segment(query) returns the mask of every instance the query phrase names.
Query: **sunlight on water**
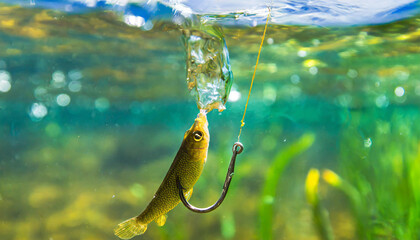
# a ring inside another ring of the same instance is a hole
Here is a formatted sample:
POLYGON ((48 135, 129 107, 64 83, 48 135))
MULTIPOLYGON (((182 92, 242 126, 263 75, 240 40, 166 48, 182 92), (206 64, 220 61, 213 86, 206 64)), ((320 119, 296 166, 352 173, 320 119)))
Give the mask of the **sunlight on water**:
POLYGON ((267 15, 267 7, 271 8, 272 22, 276 24, 291 24, 325 26, 338 25, 356 25, 384 23, 401 19, 419 13, 417 0, 401 0, 397 1, 391 0, 347 0, 337 1, 333 0, 311 1, 291 0, 266 1, 256 0, 244 1, 228 0, 224 1, 212 0, 205 1, 195 0, 159 0, 155 1, 133 0, 107 0, 103 1, 95 0, 66 0, 62 1, 34 0, 2 0, 5 2, 21 4, 25 6, 30 6, 54 8, 68 12, 79 12, 99 8, 126 12, 125 22, 130 25, 140 27, 151 21, 144 21, 150 17, 165 15, 168 8, 185 17, 189 17, 194 14, 205 15, 209 18, 225 24, 242 24, 252 26, 264 23, 264 19, 267 15), (138 6, 144 7, 139 11, 138 6), (132 14, 135 12, 141 15, 132 14))

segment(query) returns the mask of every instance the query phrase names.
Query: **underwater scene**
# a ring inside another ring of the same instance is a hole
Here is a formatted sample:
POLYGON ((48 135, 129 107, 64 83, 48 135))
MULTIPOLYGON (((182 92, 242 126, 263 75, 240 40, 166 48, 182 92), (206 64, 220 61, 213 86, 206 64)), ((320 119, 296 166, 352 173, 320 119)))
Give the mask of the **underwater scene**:
POLYGON ((420 240, 420 4, 412 0, 321 1, 202 1, 188 0, 182 1, 6 0, 0 2, 0 240, 53 240, 154 239, 173 240, 202 239, 368 240, 385 239, 420 240), (196 213, 185 207, 180 198, 199 208, 211 207, 221 196, 226 177, 233 177, 226 198, 218 208, 207 213, 196 213), (231 159, 237 157, 234 174, 228 170, 231 159), (243 152, 234 142, 243 143, 243 152))

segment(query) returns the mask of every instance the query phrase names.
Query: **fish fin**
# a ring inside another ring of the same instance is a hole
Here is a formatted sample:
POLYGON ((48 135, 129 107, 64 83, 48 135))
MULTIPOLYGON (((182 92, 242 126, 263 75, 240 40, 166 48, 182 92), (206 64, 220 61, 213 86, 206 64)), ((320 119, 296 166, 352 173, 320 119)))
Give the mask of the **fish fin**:
POLYGON ((168 215, 164 214, 155 219, 155 221, 159 227, 163 226, 165 224, 167 217, 167 216, 168 215))
POLYGON ((136 217, 134 217, 120 223, 114 230, 114 234, 120 238, 123 239, 129 239, 137 235, 143 234, 146 230, 147 228, 147 224, 142 224, 138 221, 136 217))
POLYGON ((191 197, 193 192, 193 188, 192 188, 185 193, 184 194, 185 197, 188 202, 191 197))

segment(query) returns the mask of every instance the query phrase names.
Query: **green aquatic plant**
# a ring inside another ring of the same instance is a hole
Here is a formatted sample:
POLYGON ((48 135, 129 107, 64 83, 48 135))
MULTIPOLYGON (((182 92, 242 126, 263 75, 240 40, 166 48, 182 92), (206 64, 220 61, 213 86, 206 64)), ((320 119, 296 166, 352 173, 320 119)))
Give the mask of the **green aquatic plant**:
POLYGON ((312 134, 309 133, 304 135, 299 139, 295 142, 279 152, 276 155, 273 162, 267 171, 267 172, 262 192, 260 199, 259 211, 259 218, 260 224, 259 226, 260 238, 268 240, 272 238, 272 231, 274 207, 273 204, 276 194, 277 186, 280 178, 285 168, 289 163, 293 159, 298 155, 306 151, 313 143, 316 137, 312 134))
POLYGON ((338 189, 345 193, 349 200, 352 205, 353 213, 355 217, 356 221, 356 228, 359 239, 371 239, 366 229, 368 224, 368 218, 366 209, 360 194, 351 184, 344 180, 331 170, 323 170, 322 176, 325 182, 338 189))
POLYGON ((233 212, 227 212, 221 220, 221 230, 222 236, 226 239, 232 239, 235 235, 236 230, 236 226, 234 216, 232 213, 233 212))
POLYGON ((314 223, 319 235, 322 240, 333 240, 334 238, 332 233, 332 229, 327 210, 322 206, 320 202, 320 198, 318 192, 318 188, 320 175, 319 170, 315 169, 310 169, 307 176, 306 180, 305 185, 306 198, 312 209, 314 223))
POLYGON ((420 186, 419 182, 420 172, 420 162, 419 142, 420 127, 415 123, 419 113, 406 111, 402 114, 399 110, 389 110, 385 113, 369 112, 354 112, 349 127, 342 132, 342 136, 340 152, 340 169, 342 177, 328 170, 324 172, 323 177, 326 182, 344 192, 348 197, 352 205, 358 237, 362 239, 376 239, 380 238, 403 239, 419 239, 420 235, 420 186), (372 122, 368 119, 379 119, 372 122))

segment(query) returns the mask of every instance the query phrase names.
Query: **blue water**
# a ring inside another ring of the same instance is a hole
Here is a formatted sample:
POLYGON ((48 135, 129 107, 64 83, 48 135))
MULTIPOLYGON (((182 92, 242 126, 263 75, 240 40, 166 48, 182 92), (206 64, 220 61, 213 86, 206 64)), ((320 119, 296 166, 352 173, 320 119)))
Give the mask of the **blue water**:
MULTIPOLYGON (((218 49, 229 49, 229 59, 220 65, 230 64, 233 75, 232 88, 224 112, 211 111, 208 115, 210 135, 209 156, 202 175, 195 187, 191 202, 200 207, 208 206, 218 198, 231 154, 232 144, 236 141, 261 38, 268 5, 272 7, 272 15, 265 39, 241 138, 246 150, 238 157, 235 175, 225 202, 213 213, 196 215, 180 205, 170 212, 164 227, 151 223, 143 236, 135 239, 212 239, 267 239, 267 233, 274 239, 322 239, 319 229, 331 227, 335 239, 393 239, 420 240, 420 166, 419 162, 420 124, 420 19, 418 3, 414 1, 279 1, 275 2, 243 1, 165 1, 152 3, 112 1, 35 1, 1 1, 0 6, 0 239, 102 240, 115 238, 113 228, 120 222, 141 212, 153 196, 178 150, 185 132, 199 111, 195 99, 188 90, 186 81, 188 65, 182 30, 187 29, 189 21, 199 20, 207 24, 220 23, 224 33, 224 42, 220 36, 218 49), (308 201, 307 187, 319 186, 311 192, 318 195, 320 206, 308 201), (305 180, 310 169, 321 172, 319 182, 305 180), (330 169, 340 176, 341 182, 329 182, 325 169, 330 169), (313 220, 320 212, 329 213, 323 224, 313 220)), ((209 67, 207 72, 220 68, 209 67)))
POLYGON ((160 1, 152 1, 134 0, 130 1, 92 0, 66 0, 62 1, 42 0, 2 0, 2 2, 17 4, 27 7, 33 7, 50 8, 72 13, 78 13, 82 12, 107 9, 129 15, 140 16, 146 21, 150 19, 171 18, 175 15, 191 16, 193 14, 208 16, 220 15, 229 15, 234 16, 234 20, 222 17, 210 18, 224 24, 254 25, 263 23, 267 15, 268 7, 272 8, 271 23, 276 24, 291 24, 325 26, 362 25, 385 23, 410 17, 420 12, 419 2, 415 0, 401 0, 397 1, 391 0, 355 0, 337 1, 333 0, 311 1, 300 0, 288 1, 262 1, 258 0, 246 1, 238 1, 232 0, 224 1, 210 0, 212 1, 189 0, 183 1, 179 0, 173 1, 166 0, 160 1))

